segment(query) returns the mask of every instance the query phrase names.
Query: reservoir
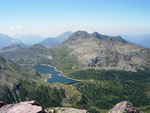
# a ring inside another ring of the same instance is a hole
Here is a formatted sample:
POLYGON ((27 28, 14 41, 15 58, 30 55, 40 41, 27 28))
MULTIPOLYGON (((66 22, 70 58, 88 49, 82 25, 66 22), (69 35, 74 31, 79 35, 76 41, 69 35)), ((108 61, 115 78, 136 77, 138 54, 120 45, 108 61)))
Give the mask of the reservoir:
POLYGON ((36 69, 36 71, 41 73, 44 74, 51 74, 52 76, 52 77, 47 79, 47 82, 50 83, 57 83, 68 84, 72 84, 77 82, 77 81, 69 79, 63 76, 61 76, 61 73, 57 71, 56 71, 54 67, 52 67, 41 65, 34 65, 36 66, 32 66, 36 69))

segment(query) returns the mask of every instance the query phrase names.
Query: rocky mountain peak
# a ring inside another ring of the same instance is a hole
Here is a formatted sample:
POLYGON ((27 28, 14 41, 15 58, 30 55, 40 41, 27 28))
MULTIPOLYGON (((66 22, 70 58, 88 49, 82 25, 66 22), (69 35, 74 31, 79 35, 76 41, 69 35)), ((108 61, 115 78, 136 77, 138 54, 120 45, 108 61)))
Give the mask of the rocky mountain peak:
POLYGON ((97 32, 95 32, 91 34, 91 37, 96 38, 102 40, 109 38, 109 36, 100 34, 97 32))
POLYGON ((81 39, 82 40, 91 38, 92 40, 92 38, 95 39, 93 38, 100 40, 111 39, 109 40, 116 41, 124 43, 127 43, 127 41, 125 41, 121 36, 117 36, 113 37, 115 36, 110 36, 99 34, 98 32, 94 32, 91 34, 87 33, 89 32, 83 31, 78 31, 74 33, 73 33, 66 42, 71 42, 81 39))
POLYGON ((70 42, 75 41, 78 39, 85 39, 90 38, 90 35, 85 31, 78 31, 74 33, 68 38, 70 39, 66 40, 66 42, 70 42))
POLYGON ((75 32, 72 36, 73 36, 77 38, 80 38, 78 37, 85 39, 90 37, 88 33, 85 31, 79 31, 75 32))

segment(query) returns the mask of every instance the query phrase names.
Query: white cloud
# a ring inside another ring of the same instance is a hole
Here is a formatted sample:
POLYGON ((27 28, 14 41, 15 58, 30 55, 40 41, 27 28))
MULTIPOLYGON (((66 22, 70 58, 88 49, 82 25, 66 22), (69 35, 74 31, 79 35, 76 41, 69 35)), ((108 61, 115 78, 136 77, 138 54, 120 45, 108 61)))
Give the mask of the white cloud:
POLYGON ((15 25, 17 26, 12 26, 8 27, 8 30, 18 30, 23 28, 23 26, 21 25, 15 25))
POLYGON ((17 25, 17 28, 20 29, 24 26, 21 25, 17 25))
POLYGON ((9 28, 8 26, 8 30, 14 30, 16 28, 14 26, 10 26, 9 28))

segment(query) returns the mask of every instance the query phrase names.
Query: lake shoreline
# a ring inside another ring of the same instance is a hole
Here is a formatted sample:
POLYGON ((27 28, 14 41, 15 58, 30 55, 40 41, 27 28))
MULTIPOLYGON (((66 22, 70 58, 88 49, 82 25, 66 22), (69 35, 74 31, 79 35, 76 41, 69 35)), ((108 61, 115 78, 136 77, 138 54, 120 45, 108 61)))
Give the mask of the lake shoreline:
POLYGON ((60 73, 59 75, 71 80, 79 82, 83 81, 81 80, 75 79, 64 75, 62 71, 58 70, 57 69, 56 67, 49 65, 44 64, 40 64, 40 65, 47 66, 54 68, 56 71, 60 73))
MULTIPOLYGON (((73 84, 83 81, 81 80, 75 79, 64 75, 62 71, 58 70, 57 69, 57 68, 51 65, 45 64, 22 64, 20 65, 27 66, 32 66, 33 67, 38 65, 51 67, 52 68, 57 72, 59 73, 58 76, 61 76, 72 81, 73 82, 63 83, 61 83, 66 85, 73 84)), ((47 78, 43 81, 46 81, 48 84, 48 79, 51 79, 52 78, 52 74, 51 76, 48 76, 50 74, 45 74, 47 75, 47 78)))

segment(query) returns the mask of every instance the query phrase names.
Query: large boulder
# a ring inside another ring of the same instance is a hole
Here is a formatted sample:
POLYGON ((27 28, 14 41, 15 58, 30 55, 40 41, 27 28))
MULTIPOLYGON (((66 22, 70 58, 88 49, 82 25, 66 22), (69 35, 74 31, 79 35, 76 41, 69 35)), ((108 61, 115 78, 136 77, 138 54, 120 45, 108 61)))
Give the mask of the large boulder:
POLYGON ((15 104, 11 104, 5 105, 1 107, 0 108, 0 113, 45 113, 45 112, 42 108, 37 102, 33 101, 24 101, 26 102, 22 102, 15 104))
POLYGON ((127 101, 122 101, 124 102, 121 102, 114 106, 115 107, 108 112, 111 113, 139 113, 137 109, 136 111, 136 107, 135 109, 134 105, 127 101))

